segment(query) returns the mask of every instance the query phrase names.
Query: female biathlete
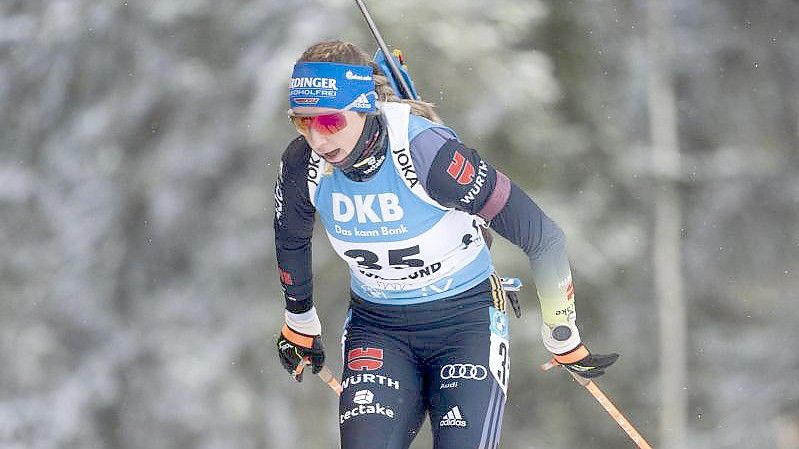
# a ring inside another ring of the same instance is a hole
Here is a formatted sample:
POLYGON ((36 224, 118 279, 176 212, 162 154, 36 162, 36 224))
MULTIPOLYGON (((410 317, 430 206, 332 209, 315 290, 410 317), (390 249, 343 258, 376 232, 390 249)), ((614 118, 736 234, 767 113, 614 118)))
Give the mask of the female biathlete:
POLYGON ((408 449, 426 414, 430 416, 435 449, 497 448, 510 372, 508 321, 505 297, 480 228, 486 225, 525 251, 530 261, 543 314, 542 341, 558 362, 584 377, 597 377, 619 356, 591 354, 582 343, 575 322, 574 292, 563 232, 516 184, 460 141, 453 131, 440 123, 430 103, 398 99, 378 65, 367 54, 349 42, 329 41, 312 45, 295 64, 289 88, 290 118, 300 134, 285 149, 275 190, 275 232, 277 260, 286 303, 285 324, 276 342, 282 365, 292 374, 308 359, 315 374, 325 362, 320 323, 312 298, 311 240, 315 214, 319 214, 334 250, 348 263, 351 274, 351 296, 343 336, 344 365, 338 418, 342 449, 408 449))

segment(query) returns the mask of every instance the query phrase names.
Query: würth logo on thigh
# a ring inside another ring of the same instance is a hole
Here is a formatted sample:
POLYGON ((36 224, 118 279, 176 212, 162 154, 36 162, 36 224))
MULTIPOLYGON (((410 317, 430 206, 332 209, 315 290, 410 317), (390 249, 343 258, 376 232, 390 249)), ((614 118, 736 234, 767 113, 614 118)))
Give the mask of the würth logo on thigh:
POLYGON ((371 371, 379 369, 383 366, 383 350, 376 348, 356 348, 348 351, 347 362, 348 368, 354 371, 371 371))

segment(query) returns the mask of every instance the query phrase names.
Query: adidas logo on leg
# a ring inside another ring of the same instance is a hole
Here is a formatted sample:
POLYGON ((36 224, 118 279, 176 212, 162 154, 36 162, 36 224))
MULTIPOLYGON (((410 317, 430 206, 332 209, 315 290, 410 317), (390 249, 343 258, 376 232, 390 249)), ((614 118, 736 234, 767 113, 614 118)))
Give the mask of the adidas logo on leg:
POLYGON ((454 406, 443 416, 439 424, 439 427, 467 427, 467 422, 462 416, 458 406, 454 406))

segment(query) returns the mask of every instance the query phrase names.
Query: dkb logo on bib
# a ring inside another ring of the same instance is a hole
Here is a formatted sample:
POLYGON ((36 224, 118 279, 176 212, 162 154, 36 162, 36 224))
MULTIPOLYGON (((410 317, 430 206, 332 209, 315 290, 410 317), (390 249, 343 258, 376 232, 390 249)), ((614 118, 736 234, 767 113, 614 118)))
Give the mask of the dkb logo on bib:
POLYGON ((376 223, 401 220, 404 216, 404 212, 399 203, 399 199, 397 195, 393 193, 386 193, 359 195, 357 194, 351 198, 345 194, 334 192, 332 194, 332 209, 334 220, 341 222, 349 222, 355 217, 359 223, 367 223, 367 220, 372 223, 376 223))

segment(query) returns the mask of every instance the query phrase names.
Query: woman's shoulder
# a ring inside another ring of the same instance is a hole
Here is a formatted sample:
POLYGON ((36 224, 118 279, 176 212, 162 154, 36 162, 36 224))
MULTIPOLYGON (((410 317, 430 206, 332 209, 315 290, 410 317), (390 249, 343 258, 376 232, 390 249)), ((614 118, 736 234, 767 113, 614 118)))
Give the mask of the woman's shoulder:
POLYGON ((452 129, 445 125, 440 123, 437 123, 425 117, 417 115, 411 114, 409 118, 409 140, 413 141, 420 134, 432 132, 439 135, 447 135, 448 137, 457 139, 457 134, 452 129))
POLYGON ((419 119, 427 121, 429 126, 421 127, 417 130, 409 129, 410 151, 414 161, 423 161, 432 162, 432 160, 445 144, 451 141, 458 141, 457 135, 449 128, 443 125, 432 122, 420 116, 419 119))
POLYGON ((289 171, 302 170, 306 169, 310 159, 311 149, 304 137, 298 136, 289 142, 281 157, 282 164, 289 171))

